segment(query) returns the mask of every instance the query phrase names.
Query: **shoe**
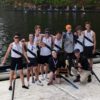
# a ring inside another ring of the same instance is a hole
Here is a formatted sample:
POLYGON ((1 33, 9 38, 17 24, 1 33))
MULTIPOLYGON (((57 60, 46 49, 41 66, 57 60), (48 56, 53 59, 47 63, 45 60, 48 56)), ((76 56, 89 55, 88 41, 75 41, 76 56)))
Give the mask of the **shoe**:
POLYGON ((45 79, 43 75, 41 79, 43 82, 45 79))
POLYGON ((37 80, 36 83, 38 85, 43 86, 43 83, 39 80, 37 80))
POLYGON ((77 76, 75 80, 72 82, 79 82, 80 80, 80 76, 77 76))
POLYGON ((23 84, 22 88, 27 89, 29 89, 29 87, 28 87, 24 85, 23 84))
POLYGON ((90 83, 92 81, 91 76, 90 74, 88 77, 88 82, 90 83))
POLYGON ((74 76, 70 73, 69 75, 72 77, 74 76))
POLYGON ((48 85, 53 85, 53 82, 49 82, 49 83, 46 84, 48 85))
POLYGON ((12 91, 12 86, 9 86, 9 90, 12 91))

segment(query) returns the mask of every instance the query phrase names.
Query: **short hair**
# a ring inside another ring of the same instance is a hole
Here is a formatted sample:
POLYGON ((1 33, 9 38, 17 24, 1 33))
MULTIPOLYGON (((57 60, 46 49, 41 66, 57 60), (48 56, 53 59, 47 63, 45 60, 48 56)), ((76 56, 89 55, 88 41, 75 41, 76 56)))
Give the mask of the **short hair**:
POLYGON ((17 36, 20 37, 20 34, 17 32, 16 31, 13 37, 17 36))
POLYGON ((56 34, 61 34, 62 36, 62 32, 60 31, 56 31, 56 34))
POLYGON ((81 25, 77 25, 79 26, 76 26, 75 31, 81 30, 82 32, 83 29, 81 25))
POLYGON ((37 29, 42 27, 39 25, 35 25, 34 29, 36 30, 37 29))
POLYGON ((91 25, 91 22, 90 21, 86 21, 85 24, 86 25, 87 24, 91 25))
POLYGON ((71 24, 68 24, 64 27, 67 29, 72 28, 71 24))

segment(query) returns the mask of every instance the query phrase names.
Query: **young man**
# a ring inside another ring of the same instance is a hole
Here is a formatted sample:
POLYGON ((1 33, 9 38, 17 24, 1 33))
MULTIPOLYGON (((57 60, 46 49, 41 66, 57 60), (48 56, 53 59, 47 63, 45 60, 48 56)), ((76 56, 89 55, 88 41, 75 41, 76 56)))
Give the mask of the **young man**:
POLYGON ((36 42, 33 42, 33 34, 29 34, 29 43, 28 41, 26 45, 27 49, 27 54, 28 58, 30 61, 29 65, 28 63, 27 76, 27 80, 29 85, 30 71, 32 74, 32 82, 33 80, 35 81, 37 85, 39 85, 43 86, 43 85, 39 79, 38 65, 38 63, 37 59, 38 61, 37 56, 37 50, 38 50, 36 42), (33 73, 34 71, 35 75, 35 80, 34 80, 33 73))
POLYGON ((73 55, 74 45, 74 37, 72 31, 72 26, 68 24, 67 26, 66 24, 66 31, 63 35, 64 47, 64 51, 66 52, 67 58, 69 62, 69 67, 68 65, 69 73, 72 77, 71 70, 72 65, 73 67, 72 62, 73 55))
POLYGON ((20 71, 19 72, 20 77, 22 82, 22 88, 28 89, 29 88, 25 86, 24 77, 22 63, 22 55, 24 55, 28 63, 29 63, 29 61, 27 57, 23 46, 21 42, 19 42, 19 35, 17 34, 15 34, 13 38, 14 40, 15 41, 11 43, 8 48, 3 60, 2 63, 4 65, 9 54, 11 51, 11 66, 10 70, 11 68, 10 73, 10 83, 9 90, 12 90, 12 82, 15 77, 16 79, 15 75, 16 77, 16 70, 20 71))
POLYGON ((91 74, 90 65, 88 62, 87 58, 83 56, 80 55, 80 50, 79 49, 75 49, 74 52, 75 57, 74 62, 74 66, 72 70, 73 74, 74 73, 76 77, 77 78, 73 81, 76 82, 80 81, 82 83, 86 83, 87 81, 90 82, 91 81, 89 77, 90 77, 91 74))
POLYGON ((74 46, 74 50, 77 49, 79 49, 81 54, 83 54, 84 48, 84 35, 82 29, 82 27, 80 25, 76 27, 76 32, 74 34, 74 42, 75 40, 74 46))
POLYGON ((96 51, 96 35, 94 31, 92 29, 91 31, 91 26, 90 22, 86 22, 85 25, 86 30, 84 32, 84 40, 85 50, 84 51, 85 55, 88 59, 91 69, 93 65, 93 58, 92 60, 93 56, 93 55, 96 51))
POLYGON ((38 44, 37 45, 38 51, 37 50, 38 62, 38 72, 40 72, 40 46, 39 46, 42 36, 44 36, 44 34, 41 34, 41 26, 39 25, 35 25, 34 29, 35 31, 35 35, 33 39, 34 43, 38 44))
POLYGON ((53 40, 50 34, 50 31, 47 27, 45 30, 45 35, 46 36, 42 37, 40 45, 41 45, 40 54, 40 59, 41 63, 40 61, 41 65, 41 71, 43 81, 45 79, 47 79, 48 67, 48 61, 51 56, 51 52, 50 48, 52 48, 52 44, 53 40), (45 78, 43 74, 43 73, 45 72, 45 78))
POLYGON ((62 51, 62 44, 63 44, 62 40, 62 36, 61 32, 57 32, 55 37, 54 38, 54 43, 53 41, 54 44, 53 49, 58 52, 62 51))
MULTIPOLYGON (((59 76, 59 61, 57 56, 57 52, 56 51, 52 51, 52 56, 53 57, 49 58, 49 63, 48 61, 49 67, 49 72, 50 70, 49 77, 49 81, 47 85, 52 85, 53 83, 53 79, 56 79, 57 76, 59 76)), ((60 79, 60 78, 59 77, 59 79, 60 79)))

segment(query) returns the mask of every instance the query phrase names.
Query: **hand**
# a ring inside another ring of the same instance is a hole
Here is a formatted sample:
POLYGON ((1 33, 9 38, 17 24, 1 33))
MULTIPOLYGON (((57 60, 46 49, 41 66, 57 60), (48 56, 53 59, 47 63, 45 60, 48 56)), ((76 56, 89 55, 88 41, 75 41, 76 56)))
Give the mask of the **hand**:
POLYGON ((94 48, 92 52, 94 55, 96 51, 94 48))
POLYGON ((27 63, 30 63, 30 60, 27 60, 27 63))

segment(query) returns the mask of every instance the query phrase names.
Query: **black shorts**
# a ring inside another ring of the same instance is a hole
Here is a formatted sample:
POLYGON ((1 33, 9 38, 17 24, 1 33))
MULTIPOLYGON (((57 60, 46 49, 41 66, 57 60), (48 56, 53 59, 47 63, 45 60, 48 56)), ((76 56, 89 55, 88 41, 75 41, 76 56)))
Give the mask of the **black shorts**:
POLYGON ((84 55, 88 58, 93 58, 93 46, 88 46, 90 47, 85 47, 84 51, 84 55))
POLYGON ((52 55, 47 55, 49 56, 40 56, 40 64, 43 64, 47 63, 48 65, 48 61, 51 56, 52 55))
POLYGON ((10 69, 13 70, 19 70, 23 69, 22 63, 23 64, 22 58, 11 58, 11 65, 10 69))
POLYGON ((38 63, 37 58, 27 58, 30 60, 30 64, 29 62, 28 67, 33 67, 38 66, 38 63))
POLYGON ((59 63, 59 67, 65 67, 65 63, 66 57, 65 52, 58 52, 58 57, 59 63))

